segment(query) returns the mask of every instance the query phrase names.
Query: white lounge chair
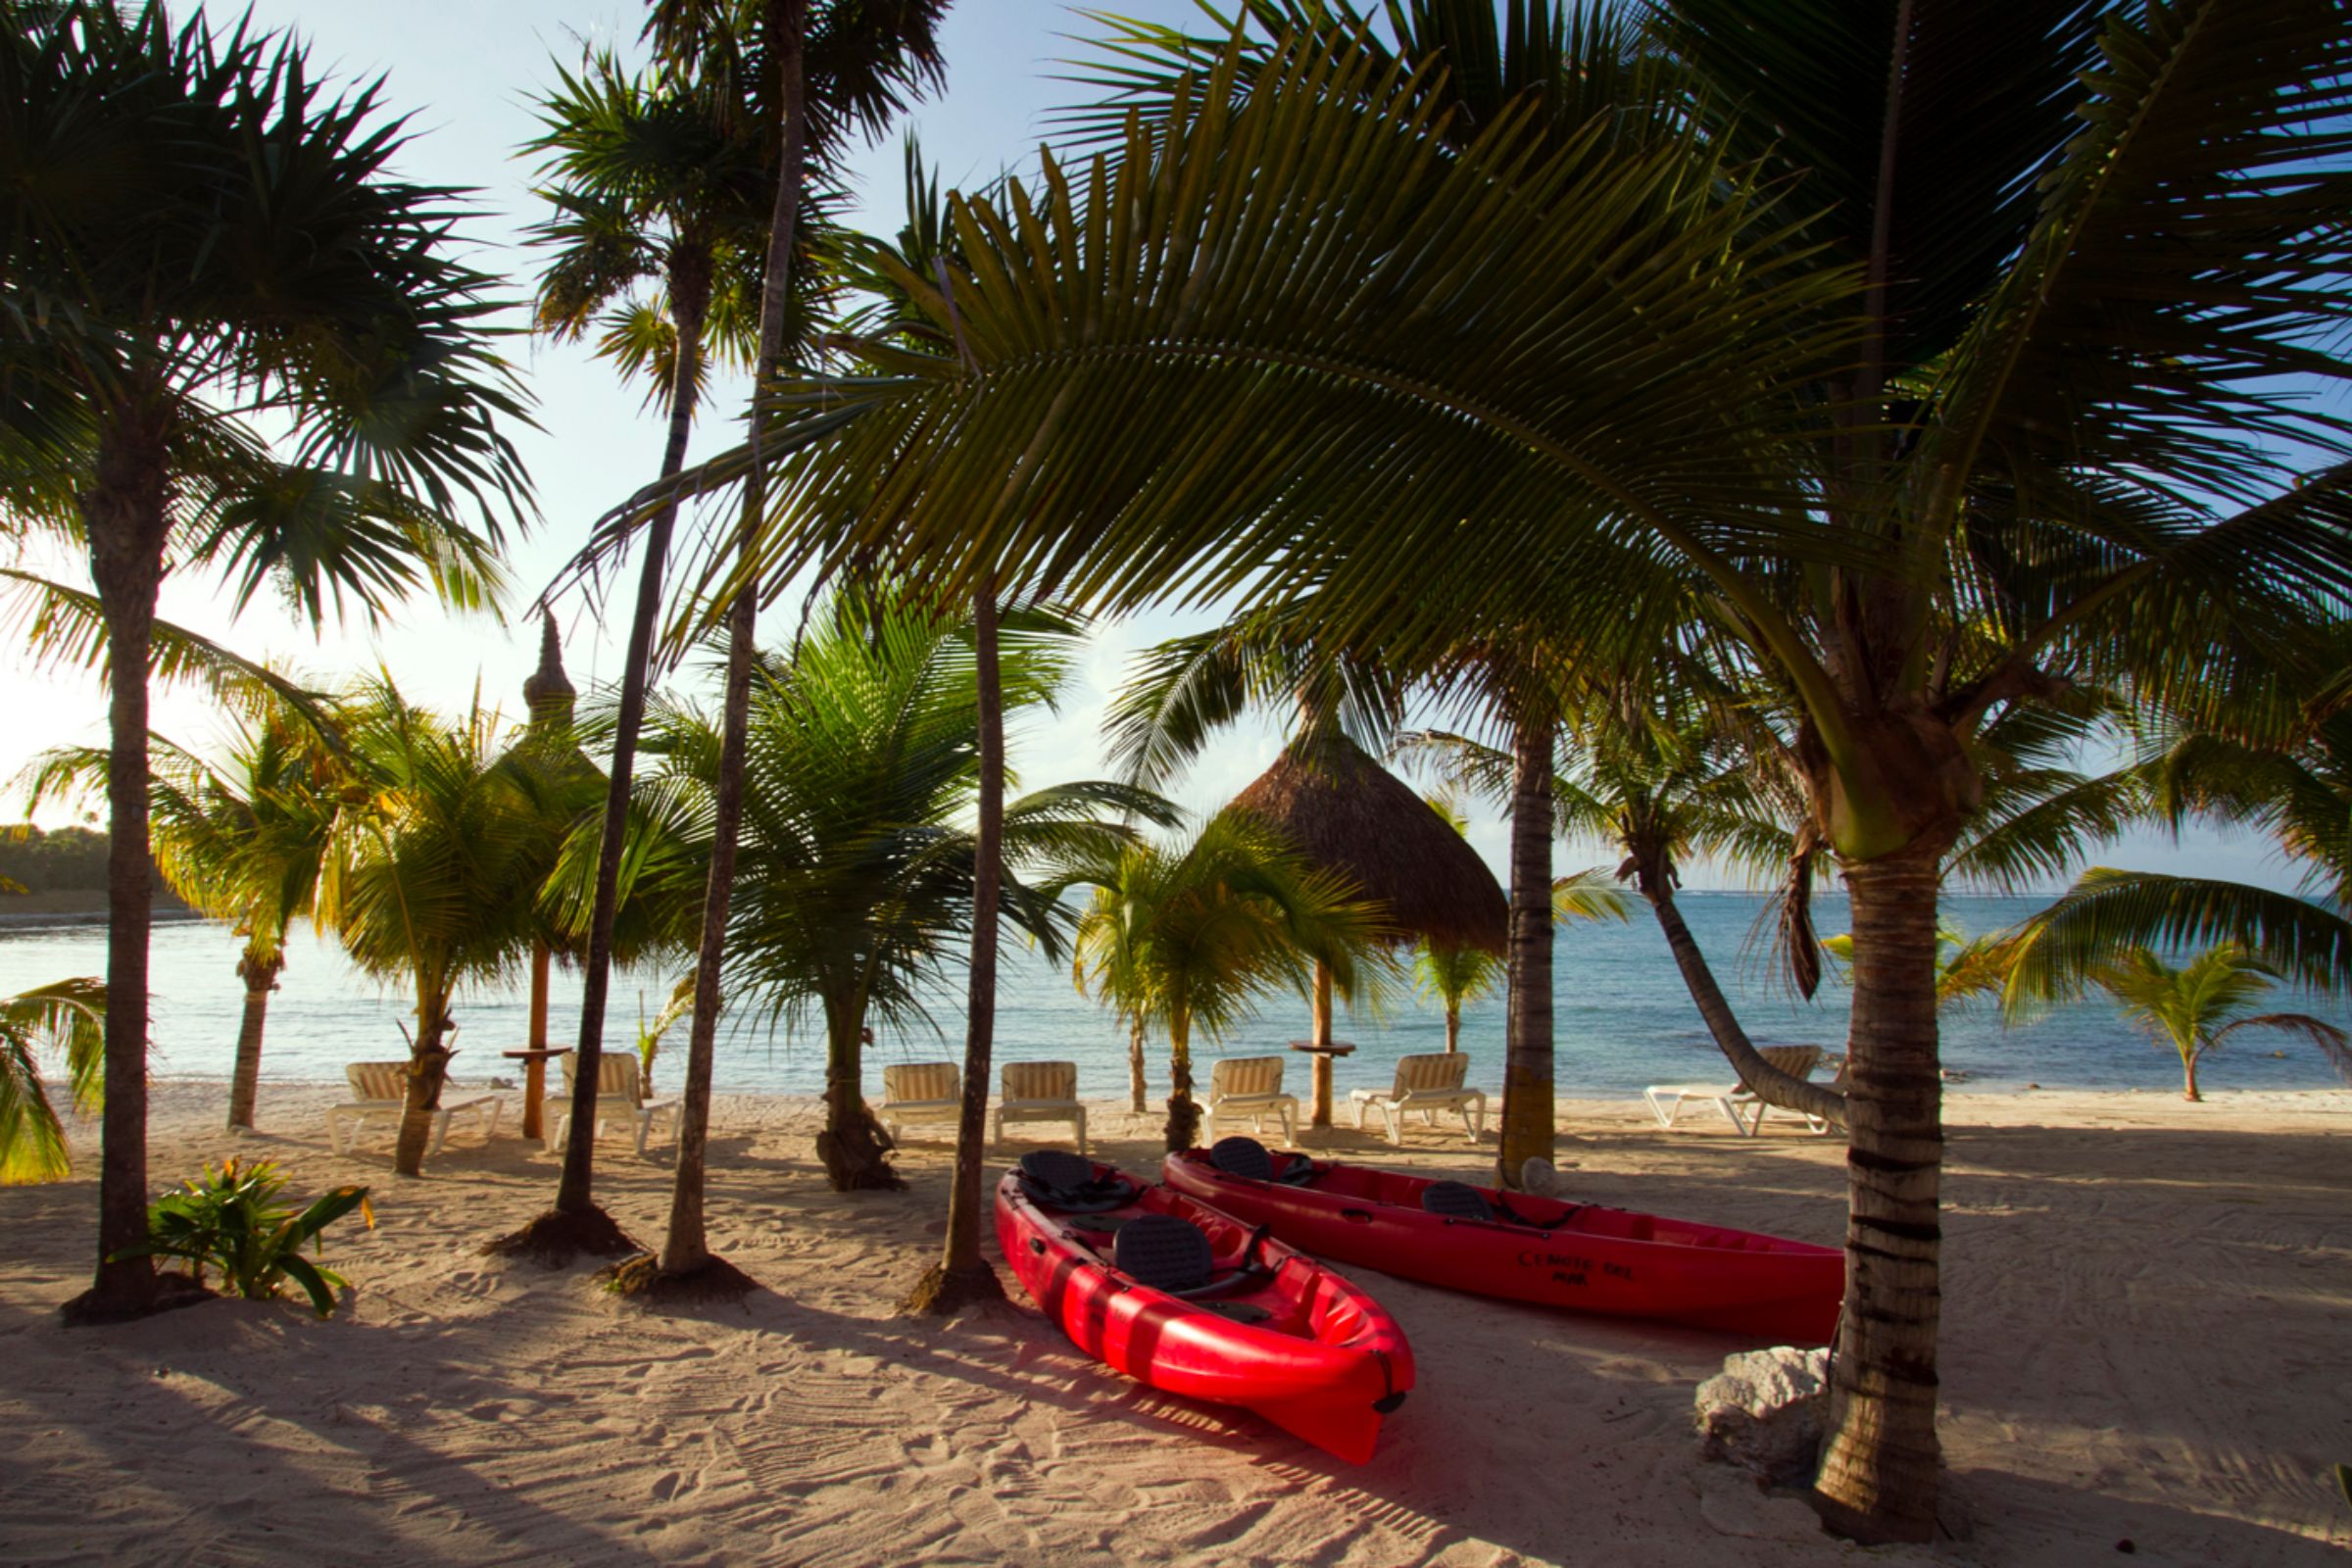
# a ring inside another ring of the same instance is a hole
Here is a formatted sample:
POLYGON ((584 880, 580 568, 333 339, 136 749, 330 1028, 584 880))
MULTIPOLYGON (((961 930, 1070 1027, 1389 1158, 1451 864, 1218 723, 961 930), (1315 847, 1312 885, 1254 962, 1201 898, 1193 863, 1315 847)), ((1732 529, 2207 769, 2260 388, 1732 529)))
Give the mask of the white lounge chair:
POLYGON ((1380 1110, 1389 1142, 1400 1148, 1404 1112, 1421 1111, 1426 1124, 1434 1128, 1438 1111, 1449 1110, 1461 1113, 1466 1138, 1475 1143, 1483 1136, 1487 1097, 1483 1091, 1465 1086, 1470 1057, 1459 1052, 1408 1055, 1398 1058, 1395 1080, 1390 1090, 1356 1089, 1349 1096, 1358 1130, 1364 1126, 1367 1110, 1380 1110))
MULTIPOLYGON (((1705 1084, 1653 1085, 1644 1090, 1644 1098, 1660 1126, 1672 1128, 1683 1104, 1696 1100, 1716 1106, 1742 1137, 1754 1137, 1769 1106, 1741 1084, 1705 1084)), ((1822 1056, 1821 1048, 1812 1046, 1759 1047, 1759 1055, 1783 1072, 1801 1079, 1810 1077, 1822 1056)), ((1815 1131, 1826 1131, 1826 1122, 1815 1131)))
MULTIPOLYGON (((635 1152, 645 1158, 649 1140, 657 1126, 663 1127, 674 1142, 678 1132, 679 1102, 673 1100, 649 1103, 644 1101, 638 1056, 630 1051, 601 1053, 593 1137, 601 1134, 608 1119, 633 1122, 635 1152)), ((566 1052, 561 1055, 563 1095, 547 1107, 546 1149, 551 1152, 564 1149, 572 1113, 576 1079, 576 1053, 566 1052)))
POLYGON ((960 1069, 953 1062, 892 1064, 883 1069, 884 1099, 877 1115, 894 1142, 899 1138, 903 1124, 959 1126, 961 1110, 960 1069))
POLYGON ((1071 1061, 1006 1062, 1001 1072, 1002 1097, 996 1110, 992 1143, 1003 1144, 1006 1121, 1068 1121, 1074 1126, 1079 1153, 1087 1152, 1086 1107, 1077 1098, 1077 1064, 1071 1061))
MULTIPOLYGON (((339 1154, 347 1152, 369 1123, 388 1124, 396 1131, 405 1112, 410 1063, 404 1060, 347 1063, 346 1074, 353 1099, 328 1108, 326 1118, 331 1147, 339 1154)), ((497 1096, 481 1096, 453 1102, 446 1102, 433 1113, 433 1133, 427 1156, 439 1153, 454 1119, 464 1115, 483 1124, 485 1143, 495 1136, 504 1099, 497 1096)))
POLYGON ((1272 1114, 1280 1118, 1285 1144, 1295 1142, 1295 1121, 1298 1111, 1298 1099, 1282 1091, 1287 1059, 1278 1055, 1218 1059, 1213 1064, 1206 1112, 1207 1127, 1212 1134, 1220 1117, 1250 1118, 1253 1130, 1262 1133, 1265 1116, 1272 1114))

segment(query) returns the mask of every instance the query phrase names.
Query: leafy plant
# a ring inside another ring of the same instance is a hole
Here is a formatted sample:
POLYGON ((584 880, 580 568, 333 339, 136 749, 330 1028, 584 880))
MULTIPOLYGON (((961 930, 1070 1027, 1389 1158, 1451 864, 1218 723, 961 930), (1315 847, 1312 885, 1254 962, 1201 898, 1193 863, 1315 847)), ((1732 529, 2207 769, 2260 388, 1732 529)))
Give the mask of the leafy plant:
POLYGON ((366 1187, 341 1186, 298 1212, 275 1201, 289 1182, 272 1159, 246 1163, 233 1157, 218 1169, 208 1165, 202 1180, 190 1179, 149 1207, 149 1241, 118 1255, 178 1258, 187 1262, 195 1282, 203 1285, 208 1267, 218 1268, 223 1286, 247 1299, 276 1299, 289 1277, 303 1288, 320 1317, 332 1314, 336 1291, 349 1283, 342 1275, 301 1255, 303 1245, 310 1242, 322 1256, 321 1231, 357 1207, 370 1229, 374 1222, 366 1187))
POLYGON ((73 1103, 83 1115, 95 1113, 102 1103, 104 1082, 103 1028, 108 997, 103 980, 75 977, 0 999, 0 1186, 56 1181, 69 1173, 71 1162, 62 1124, 41 1078, 37 1054, 46 1048, 64 1058, 73 1103))

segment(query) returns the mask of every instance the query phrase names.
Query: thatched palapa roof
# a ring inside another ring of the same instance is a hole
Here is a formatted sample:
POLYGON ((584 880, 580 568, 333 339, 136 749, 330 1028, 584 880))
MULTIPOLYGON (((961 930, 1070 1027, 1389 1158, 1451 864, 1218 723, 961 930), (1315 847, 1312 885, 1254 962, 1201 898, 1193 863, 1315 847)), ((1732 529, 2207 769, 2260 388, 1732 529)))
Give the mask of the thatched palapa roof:
POLYGON ((1508 910, 1504 891, 1471 846, 1415 792, 1335 728, 1293 742, 1269 770, 1236 797, 1227 809, 1249 813, 1278 832, 1314 863, 1351 878, 1365 898, 1385 906, 1391 924, 1405 937, 1427 937, 1501 955, 1506 945, 1508 910))

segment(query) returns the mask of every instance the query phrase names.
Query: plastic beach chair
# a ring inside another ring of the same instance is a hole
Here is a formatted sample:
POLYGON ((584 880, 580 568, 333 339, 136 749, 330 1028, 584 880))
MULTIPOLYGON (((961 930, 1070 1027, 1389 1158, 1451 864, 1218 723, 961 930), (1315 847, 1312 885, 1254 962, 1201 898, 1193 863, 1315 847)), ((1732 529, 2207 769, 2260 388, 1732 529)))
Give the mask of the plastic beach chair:
POLYGON ((1072 1061, 1005 1062, 1001 1073, 1002 1097, 995 1113, 993 1142, 1002 1144, 1007 1121, 1067 1121, 1074 1126, 1079 1154, 1087 1152, 1086 1108, 1077 1097, 1077 1064, 1072 1061))
MULTIPOLYGON (((672 1100, 651 1103, 644 1102, 638 1055, 628 1053, 606 1053, 600 1055, 592 1139, 601 1134, 608 1119, 633 1124, 635 1152, 645 1158, 649 1140, 657 1127, 664 1128, 674 1143, 678 1130, 679 1102, 672 1100)), ((564 1149, 571 1120, 576 1077, 576 1053, 566 1052, 560 1056, 564 1088, 560 1102, 549 1107, 545 1148, 551 1152, 564 1149)))
POLYGON ((884 1099, 877 1114, 887 1132, 896 1141, 904 1124, 958 1126, 960 1120, 961 1099, 960 1071, 956 1063, 942 1062, 889 1064, 883 1071, 884 1099))
POLYGON ((1475 1143, 1483 1134, 1487 1098, 1483 1091, 1464 1086, 1470 1059, 1463 1052, 1406 1055, 1397 1060, 1395 1081, 1389 1090, 1358 1089, 1349 1093, 1357 1127, 1363 1128, 1367 1111, 1380 1110, 1389 1142, 1400 1148, 1403 1116, 1407 1111, 1421 1111, 1426 1124, 1435 1127, 1437 1113, 1447 1109, 1461 1113, 1466 1138, 1475 1143))
POLYGON ((1220 1117, 1250 1118, 1253 1130, 1263 1133, 1265 1116, 1272 1113, 1280 1119, 1285 1144, 1296 1142, 1295 1121, 1298 1111, 1298 1099, 1282 1091, 1287 1059, 1278 1055, 1219 1059, 1213 1063, 1206 1112, 1207 1127, 1212 1133, 1220 1117))
MULTIPOLYGON (((388 1123, 396 1130, 405 1111, 410 1062, 399 1060, 348 1063, 345 1071, 352 1098, 327 1109, 326 1116, 330 1145, 338 1154, 347 1152, 368 1125, 388 1123)), ((504 1101, 500 1096, 483 1096, 444 1104, 433 1113, 433 1134, 427 1156, 439 1153, 454 1119, 465 1115, 482 1124, 485 1142, 494 1137, 504 1101)))
MULTIPOLYGON (((1715 1105, 1729 1119, 1741 1136, 1754 1136, 1769 1106, 1742 1084, 1701 1084, 1654 1085, 1644 1089, 1644 1098, 1659 1125, 1672 1128, 1683 1104, 1695 1100, 1715 1105)), ((1760 1047, 1758 1054, 1782 1072, 1800 1079, 1809 1078, 1822 1058, 1821 1048, 1813 1046, 1760 1047)), ((1826 1122, 1814 1130, 1826 1131, 1826 1122)))

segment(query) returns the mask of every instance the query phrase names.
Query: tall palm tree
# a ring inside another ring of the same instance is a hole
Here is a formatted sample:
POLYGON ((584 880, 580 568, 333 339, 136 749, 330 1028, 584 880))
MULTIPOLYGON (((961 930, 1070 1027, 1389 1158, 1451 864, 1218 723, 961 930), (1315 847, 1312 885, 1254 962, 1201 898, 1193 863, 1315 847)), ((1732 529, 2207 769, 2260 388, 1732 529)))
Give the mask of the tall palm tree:
MULTIPOLYGON (((975 832, 963 822, 978 793, 978 698, 974 629, 968 620, 883 593, 838 596, 787 653, 762 656, 754 668, 740 880, 727 942, 739 1012, 797 1026, 814 1013, 826 1043, 826 1119, 816 1147, 835 1191, 902 1187, 862 1094, 862 1038, 874 1021, 906 1026, 927 1020, 925 993, 972 926, 975 832)), ((709 859, 721 735, 711 713, 691 705, 657 705, 645 747, 656 762, 644 801, 650 819, 633 897, 656 884, 698 885, 709 859)), ((1112 818, 1128 812, 1164 821, 1172 809, 1140 790, 1078 781, 1028 794, 1004 807, 1005 856, 1012 867, 1052 867, 1080 854, 1100 858, 1132 836, 1112 818)), ((1015 715, 1052 702, 1068 675, 1073 624, 1032 613, 1010 618, 1003 693, 1015 715)), ((1058 952, 1070 918, 1054 898, 1008 876, 1005 905, 1012 921, 1052 953, 1058 952)))
POLYGON ((76 1322, 139 1314, 154 1304, 153 1263, 123 1253, 144 1237, 149 895, 147 698, 155 606, 165 569, 225 568, 240 605, 274 580, 313 617, 329 598, 372 612, 423 583, 460 602, 478 602, 494 580, 492 552, 527 505, 526 480, 499 423, 521 417, 521 400, 489 347, 487 277, 456 262, 449 242, 454 193, 389 177, 403 138, 381 119, 378 86, 324 98, 298 42, 241 27, 222 37, 200 16, 176 30, 160 2, 129 11, 92 0, 34 6, 10 1, 0 81, 16 172, 0 197, 0 474, 10 514, 72 528, 85 541, 107 627, 112 737, 108 1080, 96 1283, 67 1310, 76 1322), (280 416, 295 428, 290 462, 273 455, 259 429, 280 416))
MULTIPOLYGON (((722 738, 711 850, 690 1032, 686 1110, 680 1133, 682 1174, 689 1155, 699 1163, 707 1132, 709 1067, 721 1006, 721 976, 740 821, 760 564, 754 525, 768 502, 765 398, 789 368, 805 368, 812 357, 804 322, 793 313, 794 273, 803 250, 799 220, 812 179, 830 183, 853 140, 879 135, 911 97, 945 80, 934 34, 948 0, 656 0, 647 29, 659 59, 671 70, 733 84, 738 95, 730 107, 771 150, 774 185, 760 288, 754 394, 747 417, 748 462, 734 569, 748 578, 722 597, 729 651, 722 705, 722 738)), ((696 1191, 688 1216, 683 1180, 662 1271, 674 1279, 707 1263, 696 1191)), ((980 850, 984 860, 995 848, 992 805, 1001 799, 1002 782, 982 781, 980 850)), ((993 695, 981 696, 983 759, 990 753, 993 695)), ((980 615, 983 675, 991 661, 991 611, 980 615)), ((985 867, 977 880, 984 904, 996 881, 985 867)))
POLYGON ((94 978, 69 979, 0 999, 0 1186, 61 1180, 72 1168, 62 1123, 42 1079, 39 1057, 45 1050, 63 1057, 72 1103, 85 1115, 100 1110, 104 1096, 104 1018, 108 1001, 104 983, 94 978))
MULTIPOLYGON (((538 328, 561 341, 598 330, 597 351, 628 376, 648 379, 648 399, 668 415, 660 476, 666 480, 680 471, 711 363, 747 365, 756 351, 757 301, 773 173, 761 139, 733 113, 722 84, 677 71, 654 77, 631 75, 607 52, 589 56, 577 74, 559 67, 559 86, 534 101, 543 129, 522 150, 538 156, 552 216, 532 230, 532 240, 550 252, 534 309, 538 328)), ((576 1052, 574 1125, 587 1125, 597 1088, 630 788, 675 513, 672 505, 648 523, 613 724, 600 852, 583 956, 584 976, 576 1052)), ((553 1216, 533 1231, 599 1226, 592 1195, 593 1139, 568 1146, 553 1216)))
POLYGON ((415 1001, 407 1100, 396 1152, 397 1173, 417 1177, 452 1054, 453 1001, 461 989, 519 973, 542 928, 538 906, 565 834, 600 789, 574 789, 568 798, 550 797, 543 771, 504 744, 498 714, 477 706, 452 723, 413 706, 386 680, 365 690, 343 710, 344 726, 367 793, 339 815, 318 901, 319 914, 363 972, 408 983, 415 1001))
POLYGON ((1382 933, 1380 912, 1354 899, 1345 878, 1314 868, 1252 818, 1231 810, 1212 818, 1189 844, 1133 843, 1110 858, 1071 871, 1068 884, 1096 888, 1083 927, 1098 934, 1118 930, 1133 990, 1121 1004, 1138 1026, 1163 1028, 1169 1041, 1171 1085, 1164 1140, 1171 1152, 1194 1147, 1200 1130, 1190 1051, 1196 1030, 1216 1039, 1252 1014, 1259 999, 1282 988, 1305 994, 1319 962, 1344 994, 1357 986, 1357 965, 1372 952, 1382 933))
MULTIPOLYGON (((1813 828, 1846 879, 1855 906, 1848 1295, 1818 1501, 1838 1529, 1920 1540, 1934 1532, 1940 1136, 1934 931, 1944 861, 1984 798, 1974 744, 1996 714, 2060 699, 2079 670, 2193 706, 2220 703, 2255 659, 2297 659, 2352 583, 2341 534, 2352 443, 2340 420, 2278 395, 2282 375, 2338 382, 2335 211, 2352 191, 2352 39, 2328 0, 2061 0, 1926 8, 1883 0, 1814 16, 1748 0, 1688 0, 1630 14, 1667 97, 1609 104, 1562 139, 1509 113, 1474 123, 1348 26, 1187 49, 1097 159, 957 204, 971 269, 925 307, 938 346, 820 405, 811 386, 762 451, 794 475, 761 548, 776 572, 919 537, 937 569, 968 576, 1015 552, 1090 611, 1225 590, 1277 600, 1307 590, 1405 657, 1483 628, 1613 625, 1629 606, 1676 605, 1777 688, 1813 828)), ((1634 92, 1618 34, 1562 33, 1563 77, 1634 92)), ((692 482, 733 483, 746 459, 721 454, 692 482)))
MULTIPOLYGON (((285 965, 285 939, 294 921, 311 915, 335 818, 351 776, 330 742, 305 716, 276 702, 262 702, 232 718, 233 738, 217 764, 158 736, 151 743, 149 792, 154 857, 168 884, 189 905, 212 918, 232 922, 242 945, 235 970, 246 991, 231 1081, 227 1126, 253 1129, 269 1000, 285 965)), ((93 748, 69 748, 43 754, 31 770, 33 797, 71 789, 104 789, 111 753, 93 748)))

